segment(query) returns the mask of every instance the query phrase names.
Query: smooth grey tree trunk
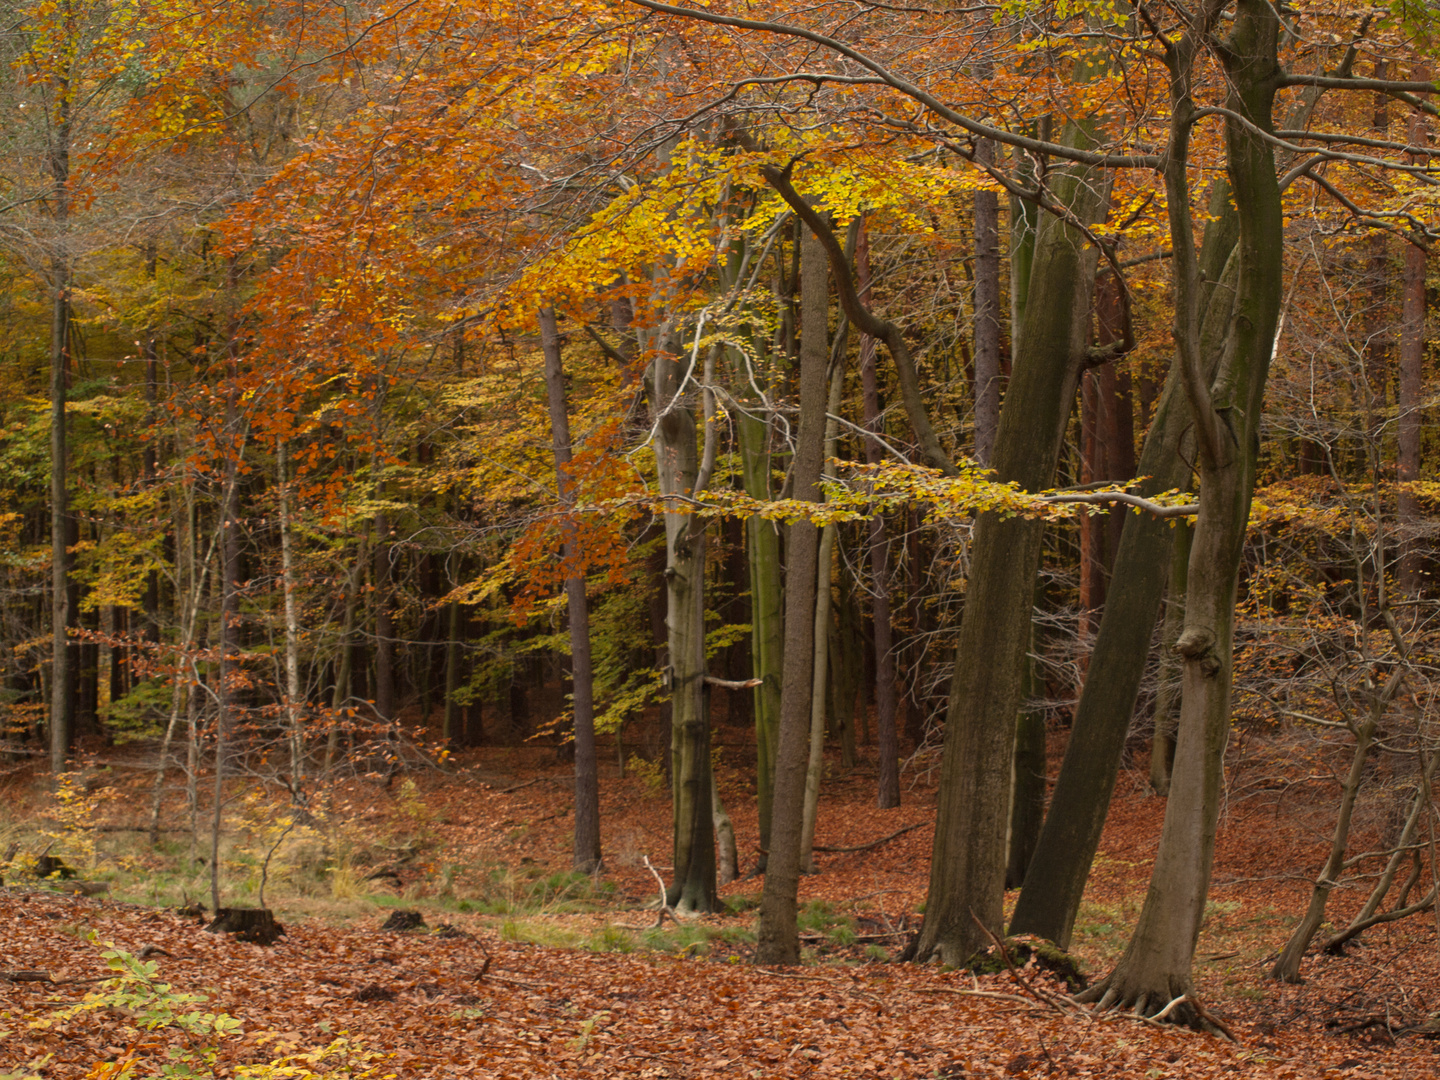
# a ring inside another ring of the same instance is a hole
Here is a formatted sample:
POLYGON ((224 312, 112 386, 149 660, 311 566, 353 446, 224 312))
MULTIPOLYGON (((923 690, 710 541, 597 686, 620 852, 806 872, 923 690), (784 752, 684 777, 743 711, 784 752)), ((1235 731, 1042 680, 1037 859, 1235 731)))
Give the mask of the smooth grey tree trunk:
MULTIPOLYGON (((973 198, 975 261, 974 314, 975 319, 973 348, 975 415, 974 447, 976 460, 983 466, 989 467, 998 426, 1000 407, 1000 289, 999 214, 998 195, 993 191, 976 191, 973 198)), ((979 140, 976 147, 976 159, 988 164, 993 159, 994 147, 988 140, 979 140)))
MULTIPOLYGON (((582 873, 594 873, 601 866, 601 847, 597 755, 594 724, 593 683, 588 605, 585 575, 579 570, 578 525, 573 519, 565 524, 564 560, 570 568, 565 581, 571 652, 573 708, 575 806, 573 868, 582 873)), ((572 507, 575 501, 575 481, 569 470, 573 454, 563 371, 561 341, 554 309, 544 306, 538 316, 544 364, 558 492, 562 510, 572 507)))
MULTIPOLYGON (((762 898, 756 962, 762 964, 791 964, 799 962, 797 914, 803 808, 811 709, 815 591, 818 557, 819 528, 803 517, 789 525, 786 555, 785 651, 770 849, 762 898)), ((826 327, 829 300, 826 249, 813 229, 802 229, 801 278, 800 408, 795 457, 792 467, 792 498, 819 503, 826 419, 828 345, 826 327)))
MULTIPOLYGON (((1021 674, 1030 639, 1032 600, 1044 523, 982 513, 977 521, 948 709, 937 818, 925 922, 907 954, 959 966, 1001 930, 1003 890, 1008 858, 1007 839, 1016 720, 1021 698, 1021 674)), ((1049 215, 1040 223, 1029 287, 1031 295, 1045 296, 1046 304, 1028 304, 997 434, 992 465, 999 480, 1017 482, 1027 490, 1040 490, 1052 483, 1086 350, 1088 319, 1097 256, 1071 224, 1049 215)), ((1081 224, 1097 221, 1107 201, 1100 175, 1074 167, 1051 174, 1053 195, 1081 224)), ((1085 142, 1086 136, 1072 125, 1066 141, 1085 142)))
MULTIPOLYGON (((1042 831, 1010 924, 1010 933, 1035 934, 1068 948, 1074 921, 1105 822, 1167 577, 1174 526, 1150 515, 1126 515, 1111 583, 1063 762, 1042 831)), ((1237 223, 1229 206, 1229 184, 1217 183, 1211 194, 1212 218, 1200 259, 1208 297, 1213 297, 1202 338, 1202 357, 1208 377, 1214 373, 1229 325, 1237 263, 1232 259, 1237 223)), ((1181 445, 1193 422, 1179 371, 1173 364, 1139 459, 1138 475, 1151 477, 1135 489, 1146 497, 1187 485, 1192 471, 1181 445)))

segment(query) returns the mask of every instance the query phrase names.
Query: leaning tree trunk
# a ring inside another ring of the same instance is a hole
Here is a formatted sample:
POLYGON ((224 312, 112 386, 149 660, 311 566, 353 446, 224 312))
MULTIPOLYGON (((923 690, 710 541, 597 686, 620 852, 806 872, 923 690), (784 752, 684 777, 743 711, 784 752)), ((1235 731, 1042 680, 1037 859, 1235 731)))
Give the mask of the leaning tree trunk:
MULTIPOLYGON (((567 568, 566 587, 572 668, 575 806, 573 866, 576 871, 593 874, 601 865, 601 854, 597 755, 595 738, 590 633, 586 582, 578 549, 578 524, 573 518, 564 524, 565 537, 563 558, 567 568)), ((575 483, 570 471, 572 448, 565 391, 560 337, 553 307, 541 308, 539 317, 558 491, 562 508, 571 509, 575 501, 575 483)))
MULTIPOLYGON (((1056 788, 1010 924, 1010 933, 1036 934, 1068 948, 1074 921, 1107 815, 1167 576, 1173 533, 1171 523, 1149 515, 1128 514, 1124 525, 1109 592, 1056 788)), ((1149 496, 1186 485, 1192 469, 1181 447, 1192 422, 1178 365, 1172 367, 1141 454, 1137 473, 1150 478, 1137 487, 1138 494, 1149 496)), ((1207 281, 1220 281, 1206 319, 1201 348, 1207 379, 1214 373, 1229 325, 1236 262, 1231 258, 1235 223, 1221 215, 1208 231, 1200 262, 1207 281)), ((1229 206, 1229 186, 1220 183, 1212 193, 1211 210, 1229 206)))
MULTIPOLYGON (((1029 644, 1034 583, 1044 523, 984 513, 977 520, 948 711, 937 819, 925 920, 910 955, 960 965, 988 941, 987 931, 1000 932, 1004 881, 1008 855, 1006 839, 1016 719, 1021 699, 1021 672, 1029 644)), ((1029 285, 1031 294, 1047 297, 1046 304, 1029 304, 997 432, 992 465, 1000 481, 1015 481, 1028 490, 1039 490, 1051 484, 1084 357, 1090 299, 1097 255, 1073 226, 1052 216, 1041 223, 1029 285)), ((1061 171, 1053 181, 1056 196, 1082 224, 1095 221, 1104 206, 1103 179, 1086 168, 1061 171)), ((1082 142, 1084 134, 1072 127, 1067 138, 1082 142)))
MULTIPOLYGON (((781 709, 770 848, 761 906, 756 962, 763 964, 791 964, 799 962, 797 911, 803 807, 811 713, 815 588, 817 571, 819 530, 813 522, 803 517, 790 524, 786 554, 785 639, 781 709)), ((800 412, 792 477, 794 499, 819 503, 825 429, 828 295, 827 255, 818 235, 809 228, 802 230, 801 279, 800 412)))
MULTIPOLYGON (((1135 933, 1115 970, 1087 995, 1105 1006, 1131 1007, 1148 1016, 1193 993, 1192 964, 1209 886, 1230 712, 1234 610, 1239 567, 1252 493, 1263 392, 1277 333, 1281 294, 1283 215, 1272 147, 1249 126, 1270 132, 1276 80, 1279 19, 1268 0, 1238 0, 1224 65, 1231 84, 1227 106, 1246 121, 1226 121, 1227 163, 1240 225, 1235 313, 1221 369, 1210 388, 1201 377, 1199 354, 1199 284, 1188 209, 1186 143, 1193 115, 1186 48, 1198 48, 1190 38, 1171 55, 1175 105, 1166 180, 1174 251, 1175 335, 1194 416, 1201 495, 1190 560, 1185 627, 1175 648, 1183 660, 1183 694, 1171 791, 1148 894, 1135 933)), ((1187 1000, 1170 1014, 1175 1021, 1205 1027, 1204 1012, 1187 1000)))

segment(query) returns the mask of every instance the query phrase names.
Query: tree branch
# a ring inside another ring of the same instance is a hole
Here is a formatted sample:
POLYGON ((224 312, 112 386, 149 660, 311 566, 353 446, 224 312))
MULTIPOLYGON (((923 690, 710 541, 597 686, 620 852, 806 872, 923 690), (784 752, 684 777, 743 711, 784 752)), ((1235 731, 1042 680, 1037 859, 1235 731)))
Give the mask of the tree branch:
POLYGON ((949 477, 960 473, 940 443, 925 408, 913 359, 899 327, 875 315, 860 301, 848 260, 834 232, 796 190, 789 180, 791 165, 782 170, 767 165, 761 167, 762 175, 825 247, 836 283, 843 311, 853 324, 864 333, 884 342, 896 366, 907 414, 923 452, 932 463, 949 477))

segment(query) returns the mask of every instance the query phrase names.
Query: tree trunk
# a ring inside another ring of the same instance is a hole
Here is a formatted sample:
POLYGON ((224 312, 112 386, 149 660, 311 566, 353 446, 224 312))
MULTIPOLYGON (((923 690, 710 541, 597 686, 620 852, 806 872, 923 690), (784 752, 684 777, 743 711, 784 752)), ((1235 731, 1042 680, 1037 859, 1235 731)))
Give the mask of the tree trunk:
MULTIPOLYGON (((1173 532, 1169 523, 1148 515, 1126 514, 1111 586, 1061 769, 1042 831, 1010 924, 1010 932, 1035 934, 1068 948, 1074 920, 1102 832, 1150 646, 1156 616, 1165 586, 1173 532)), ((1201 270, 1211 297, 1201 348, 1208 378, 1213 373, 1228 329, 1238 262, 1232 258, 1237 223, 1229 205, 1229 184, 1220 183, 1211 191, 1211 219, 1200 258, 1201 270)), ((1181 444, 1192 424, 1178 365, 1171 368, 1142 451, 1138 474, 1152 477, 1136 489, 1145 496, 1185 486, 1192 471, 1181 444)))
MULTIPOLYGON (((751 595, 752 677, 761 681, 753 690, 757 756, 756 777, 762 871, 765 867, 770 844, 775 760, 778 736, 784 645, 784 597, 781 575, 778 523, 753 515, 745 523, 751 595)), ((738 418, 743 480, 747 494, 756 499, 771 499, 771 457, 768 446, 769 430, 765 423, 747 411, 738 418)))
MULTIPOLYGON (((1023 664, 1030 639, 1032 600, 1044 524, 985 513, 977 519, 948 710, 937 819, 925 921, 910 951, 916 957, 960 965, 988 941, 987 931, 1001 933, 1012 761, 1023 664)), ((1070 224, 1051 216, 1040 224, 1030 283, 1031 294, 1046 296, 1047 303, 1028 305, 997 434, 993 464, 997 477, 1037 491, 1051 484, 1085 353, 1089 307, 1097 255, 1070 224)), ((1102 178, 1085 169, 1067 169, 1054 177, 1056 197, 1083 223, 1094 222, 1104 206, 1102 178)), ((1082 132, 1072 127, 1066 138, 1083 141, 1082 132)))
MULTIPOLYGON (((1402 290, 1402 314, 1398 352, 1397 425, 1397 478, 1402 485, 1420 480, 1423 391, 1423 364, 1426 347, 1427 295, 1427 250, 1415 242, 1405 245, 1402 290)), ((1414 494, 1402 489, 1397 498, 1401 556, 1397 585, 1402 595, 1411 598, 1419 596, 1422 583, 1423 547, 1415 533, 1422 518, 1419 501, 1414 494)), ((1410 138, 1415 145, 1424 145, 1425 122, 1418 115, 1411 121, 1410 138)), ((1422 68, 1414 78, 1427 78, 1427 74, 1422 68)))
MULTIPOLYGON (((1044 818, 1047 789, 1047 767, 1045 710, 1039 700, 1045 694, 1045 685, 1039 674, 1035 654, 1039 646, 1032 614, 1031 639, 1023 664, 1022 687, 1022 706, 1018 716, 1014 759, 1008 855, 1005 883, 1007 889, 1019 887, 1023 882, 1037 845, 1044 818)), ((1037 587, 1037 604, 1040 591, 1037 587)))
MULTIPOLYGON (((975 262, 974 308, 974 340, 975 458, 983 466, 990 466, 1000 409, 1000 277, 998 196, 994 191, 982 190, 973 195, 975 262)), ((979 140, 976 145, 976 161, 988 164, 993 160, 993 144, 988 140, 979 140)))
MULTIPOLYGON (((818 873, 813 856, 813 839, 818 813, 819 793, 823 770, 823 756, 827 716, 827 691, 830 681, 829 662, 832 601, 832 565, 836 525, 831 521, 822 528, 817 553, 817 574, 814 613, 812 686, 810 701, 810 738, 803 807, 800 858, 801 872, 809 874, 818 873)), ((842 363, 836 363, 830 386, 827 413, 831 416, 839 415, 844 371, 842 363)), ((826 461, 835 455, 837 428, 836 420, 826 419, 823 456, 826 461)), ((836 348, 843 348, 843 333, 836 348)))
POLYGON ((67 634, 73 617, 70 575, 70 522, 67 491, 68 465, 66 401, 69 363, 71 262, 65 246, 68 242, 70 142, 71 131, 68 83, 61 82, 58 89, 57 120, 47 157, 53 185, 53 207, 57 236, 51 271, 53 293, 51 303, 50 378, 51 431, 50 435, 51 479, 52 668, 50 714, 50 770, 55 776, 65 771, 74 731, 77 682, 77 656, 67 634))
MULTIPOLYGON (((682 911, 713 912, 718 903, 711 787, 710 730, 704 679, 706 672, 704 582, 706 531, 703 520, 688 513, 682 503, 664 514, 666 537, 666 629, 668 655, 666 686, 670 694, 671 724, 671 770, 674 836, 673 876, 666 902, 682 911)), ((656 458, 661 496, 694 496, 699 478, 695 417, 685 376, 690 357, 676 354, 673 343, 666 343, 653 362, 653 400, 658 413, 656 458)))
POLYGON ((279 475, 279 509, 282 556, 282 579, 284 598, 286 698, 285 703, 289 732, 291 777, 297 791, 305 771, 305 739, 302 723, 300 672, 300 631, 292 539, 292 525, 287 467, 286 441, 282 439, 277 442, 277 464, 279 475))
POLYGON ((1336 886, 1344 869, 1353 812, 1363 780, 1363 775, 1378 723, 1404 677, 1405 665, 1396 665, 1385 687, 1374 699, 1361 722, 1352 727, 1355 742, 1350 769, 1342 785, 1341 799, 1327 860, 1314 884, 1306 912, 1297 925, 1270 971, 1271 978, 1298 984, 1301 960, 1311 941, 1323 922, 1329 895, 1336 886))
MULTIPOLYGON (((456 699, 461 680, 461 666, 463 662, 463 644, 461 637, 463 623, 460 604, 452 600, 447 606, 447 639, 445 659, 445 697, 442 724, 442 738, 447 747, 456 745, 458 729, 463 725, 460 719, 460 706, 456 699)), ((468 736, 458 741, 471 746, 468 736)))
MULTIPOLYGON (((1226 123, 1227 164, 1240 226, 1235 313, 1221 368, 1212 387, 1205 386, 1200 364, 1199 287, 1186 194, 1186 142, 1192 110, 1183 48, 1176 49, 1174 131, 1166 173, 1174 250, 1175 334, 1195 424, 1201 494, 1190 559, 1185 626, 1176 647, 1183 660, 1183 694, 1172 786, 1149 890, 1136 930, 1115 971, 1087 994, 1105 1006, 1131 1007, 1148 1016, 1193 991, 1191 968, 1212 869, 1225 746, 1229 730, 1233 625, 1238 572, 1252 494, 1263 393, 1278 326, 1281 294, 1283 215, 1272 147, 1236 119, 1226 123)), ((1276 77, 1279 19, 1268 0, 1238 0, 1228 51, 1223 54, 1230 87, 1228 107, 1263 132, 1271 131, 1276 77)), ((1175 1021, 1202 1027, 1207 1021, 1188 1001, 1172 1014, 1175 1021)))
POLYGON ((374 519, 374 540, 371 562, 374 606, 373 617, 375 644, 375 711, 379 720, 388 726, 397 716, 394 671, 395 626, 392 611, 391 582, 392 574, 389 539, 391 531, 388 514, 383 511, 376 513, 374 519))
MULTIPOLYGON (((598 766, 595 740, 590 633, 586 584, 578 548, 578 522, 566 521, 563 557, 568 569, 565 585, 568 607, 571 654, 575 756, 575 812, 573 866, 578 872, 593 873, 601 866, 601 848, 598 785, 598 766)), ((569 467, 573 455, 562 365, 561 341, 553 308, 541 308, 539 318, 558 489, 561 506, 567 510, 575 503, 575 482, 569 467)))
MULTIPOLYGON (((817 575, 819 531, 814 523, 803 517, 790 525, 786 553, 785 638, 782 695, 770 850, 762 898, 756 963, 791 964, 799 962, 797 907, 803 808, 812 683, 815 586, 817 575)), ((800 411, 792 478, 793 498, 809 502, 820 502, 819 480, 823 464, 828 350, 826 330, 828 295, 825 248, 813 230, 803 229, 801 243, 801 305, 803 324, 800 351, 800 411)))
MULTIPOLYGON (((878 768, 877 806, 882 809, 899 807, 900 802, 896 675, 889 592, 888 543, 884 518, 877 514, 868 522, 868 543, 871 578, 870 588, 876 669, 875 688, 878 768)), ((864 427, 870 432, 878 432, 882 426, 876 368, 876 338, 863 333, 859 340, 859 357, 862 381, 864 427)), ((862 223, 858 238, 856 255, 857 281, 861 299, 868 304, 870 296, 870 272, 868 234, 862 223)), ((884 459, 880 440, 868 435, 864 441, 867 464, 875 467, 884 459)))
POLYGON ((1176 716, 1181 696, 1181 664, 1174 648, 1183 629, 1192 529, 1187 521, 1176 526, 1168 587, 1168 600, 1162 624, 1158 686, 1155 700, 1149 772, 1151 786, 1158 795, 1165 796, 1169 793, 1174 760, 1176 716))

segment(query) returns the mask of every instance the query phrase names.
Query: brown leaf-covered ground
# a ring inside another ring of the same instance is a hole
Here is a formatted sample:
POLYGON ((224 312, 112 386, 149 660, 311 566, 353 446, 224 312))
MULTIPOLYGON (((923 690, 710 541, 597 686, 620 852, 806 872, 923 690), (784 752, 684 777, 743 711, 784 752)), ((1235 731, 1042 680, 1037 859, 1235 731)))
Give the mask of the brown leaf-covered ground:
MULTIPOLYGON (((1024 973, 1038 996, 1008 973, 983 976, 879 961, 916 923, 926 884, 935 791, 916 783, 899 810, 873 809, 873 770, 830 768, 816 843, 829 848, 857 847, 917 825, 876 848, 818 855, 821 873, 802 882, 802 901, 828 901, 807 940, 810 964, 780 971, 749 964, 753 910, 701 920, 709 939, 645 938, 657 887, 642 861, 664 862, 669 842, 669 800, 612 767, 603 784, 604 844, 613 894, 606 909, 575 913, 559 902, 487 915, 464 901, 565 869, 569 862, 566 768, 546 749, 476 751, 451 774, 419 773, 409 794, 360 781, 341 800, 355 827, 390 832, 409 822, 426 837, 418 856, 397 863, 402 895, 339 906, 284 895, 273 902, 288 934, 271 948, 205 932, 199 919, 118 900, 62 897, 27 885, 0 892, 0 1076, 50 1053, 41 1077, 82 1077, 107 1060, 156 1060, 175 1037, 136 1034, 133 1015, 113 1007, 40 1029, 27 1024, 83 997, 106 972, 97 941, 148 956, 175 990, 207 992, 213 1008, 240 1019, 245 1034, 221 1043, 218 1073, 348 1033, 387 1055, 383 1071, 401 1077, 1204 1077, 1425 1077, 1440 1075, 1440 1043, 1419 1032, 1440 1008, 1440 966, 1431 915, 1372 930, 1344 957, 1307 957, 1304 984, 1282 987, 1264 977, 1323 855, 1327 787, 1247 784, 1244 759, 1232 765, 1209 919, 1198 948, 1197 975, 1203 1000, 1235 1031, 1237 1043, 1122 1017, 1063 1011, 1039 999, 1057 988, 1035 972, 1024 973), (419 907, 432 930, 382 933, 378 928, 393 907, 419 907), (548 931, 555 938, 587 947, 537 946, 548 931), (43 973, 55 981, 14 981, 24 973, 43 973)), ((1076 933, 1075 952, 1095 975, 1119 953, 1142 900, 1164 808, 1133 771, 1124 775, 1076 933)), ((719 773, 747 866, 755 860, 755 813, 742 772, 732 766, 719 773)), ((761 881, 743 878, 722 890, 731 899, 758 897, 761 881)), ((11 805, 38 798, 34 782, 10 780, 11 805)), ((1363 900, 1357 889, 1332 898, 1337 919, 1363 900)), ((122 823, 135 798, 108 802, 108 818, 122 823)))

